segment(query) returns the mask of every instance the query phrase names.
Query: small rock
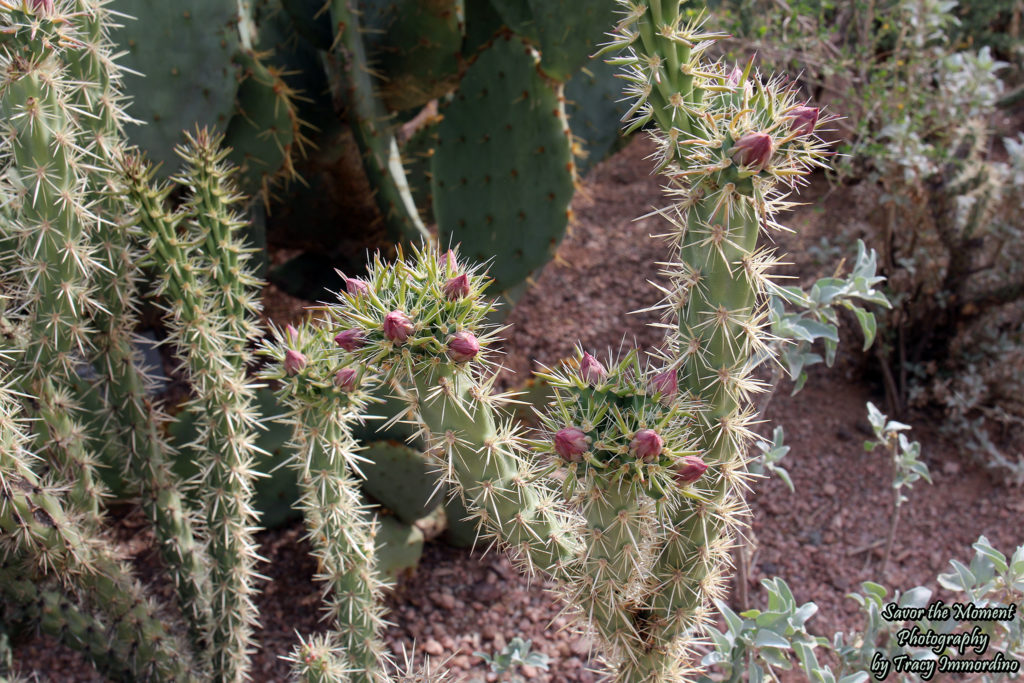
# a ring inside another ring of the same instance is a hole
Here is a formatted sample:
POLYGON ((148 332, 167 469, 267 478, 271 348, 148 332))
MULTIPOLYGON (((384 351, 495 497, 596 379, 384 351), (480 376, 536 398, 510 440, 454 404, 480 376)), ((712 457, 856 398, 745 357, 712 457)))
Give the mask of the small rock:
POLYGON ((530 665, 524 664, 520 666, 520 671, 523 677, 529 679, 537 677, 538 673, 537 668, 530 665))
POLYGON ((830 483, 826 483, 823 487, 824 494, 831 497, 836 495, 838 491, 836 486, 830 483))
POLYGON ((428 654, 434 656, 439 656, 444 653, 444 649, 441 644, 436 639, 430 638, 424 645, 424 651, 428 654))
POLYGON ((951 460, 946 460, 943 464, 942 468, 944 473, 950 475, 954 475, 958 474, 961 468, 959 463, 955 461, 951 460))
POLYGON ((572 643, 571 648, 574 653, 580 656, 586 656, 591 652, 592 646, 592 642, 586 638, 581 638, 572 643))

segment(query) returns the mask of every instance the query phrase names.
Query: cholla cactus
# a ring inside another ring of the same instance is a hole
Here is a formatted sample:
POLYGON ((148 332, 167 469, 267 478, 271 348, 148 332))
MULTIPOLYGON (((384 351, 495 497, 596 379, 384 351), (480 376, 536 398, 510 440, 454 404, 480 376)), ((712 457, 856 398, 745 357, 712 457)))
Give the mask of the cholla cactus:
POLYGON ((241 199, 233 190, 219 137, 199 130, 179 152, 185 162, 185 172, 175 181, 191 190, 190 198, 179 212, 171 213, 164 203, 173 186, 152 187, 150 168, 138 159, 127 155, 121 160, 128 204, 137 210, 138 219, 150 241, 149 252, 162 277, 157 293, 163 298, 171 321, 171 340, 197 395, 191 406, 200 434, 195 443, 202 472, 212 561, 209 636, 212 644, 214 676, 219 680, 235 681, 246 677, 257 611, 253 603, 256 555, 256 512, 251 504, 258 451, 255 440, 260 421, 254 392, 260 385, 247 379, 246 369, 250 356, 246 343, 256 334, 257 284, 248 261, 251 250, 244 247, 239 236, 242 224, 232 207, 241 199))
POLYGON ((750 375, 755 363, 767 356, 765 294, 773 287, 766 276, 773 262, 770 252, 757 247, 762 228, 780 228, 774 215, 788 206, 778 186, 790 188, 814 167, 822 165, 827 145, 813 134, 827 119, 800 102, 781 79, 765 80, 705 59, 702 53, 722 35, 703 31, 699 23, 686 22, 680 3, 622 1, 626 14, 616 28, 611 47, 625 51, 617 61, 624 66, 635 103, 630 113, 630 129, 655 122, 653 136, 659 146, 659 169, 669 177, 674 205, 660 213, 670 219, 677 258, 666 270, 673 283, 663 307, 673 330, 670 340, 669 368, 679 372, 679 389, 695 408, 694 443, 708 469, 700 476, 708 488, 700 500, 686 498, 669 517, 665 543, 651 569, 651 582, 663 588, 645 623, 646 652, 621 664, 619 675, 626 680, 673 680, 682 676, 672 660, 672 650, 709 619, 709 600, 721 591, 731 529, 746 511, 743 492, 745 454, 750 440, 750 395, 761 388, 750 375))
POLYGON ((92 211, 87 178, 91 158, 76 120, 76 90, 58 54, 68 37, 53 11, 35 11, 25 4, 1 3, 0 20, 5 39, 0 49, 0 112, 4 127, 0 149, 7 187, 5 193, 16 205, 15 215, 3 226, 13 248, 12 268, 18 275, 15 315, 25 331, 27 353, 19 357, 16 378, 19 392, 35 397, 36 446, 73 484, 71 500, 76 508, 89 514, 91 525, 99 526, 102 490, 95 473, 95 456, 87 448, 81 410, 71 392, 76 366, 92 352, 92 331, 86 316, 98 307, 90 274, 101 267, 90 239, 99 228, 97 217, 92 211))
POLYGON ((537 465, 525 456, 523 438, 501 407, 509 397, 493 392, 494 374, 490 374, 492 345, 498 332, 483 323, 493 304, 481 296, 487 285, 486 278, 448 252, 440 254, 428 247, 388 265, 376 257, 363 284, 338 295, 341 303, 323 308, 318 336, 318 346, 339 345, 351 350, 353 366, 378 369, 383 381, 408 402, 408 410, 397 418, 417 422, 432 454, 439 457, 446 477, 461 492, 485 539, 511 549, 526 571, 541 570, 562 578, 577 554, 571 518, 558 506, 556 493, 539 476, 537 465))
POLYGON ((359 486, 349 470, 358 471, 358 446, 350 427, 364 415, 375 380, 371 373, 341 366, 348 360, 339 346, 320 343, 319 332, 306 326, 300 329, 289 326, 274 344, 265 341, 263 352, 275 361, 262 376, 279 383, 281 399, 290 409, 295 455, 289 464, 297 475, 302 495, 298 505, 303 511, 307 529, 306 539, 313 547, 321 569, 317 578, 325 583, 325 602, 336 632, 300 642, 290 658, 296 677, 308 682, 347 680, 370 683, 387 680, 387 666, 392 662, 379 634, 385 622, 380 602, 385 585, 376 572, 374 538, 378 527, 367 506, 360 499, 359 486))
POLYGON ((28 450, 28 441, 23 422, 16 416, 13 399, 5 375, 0 386, 0 558, 0 592, 7 601, 26 606, 30 616, 36 613, 46 631, 81 646, 99 667, 124 672, 137 679, 155 677, 164 680, 190 681, 195 674, 183 643, 164 626, 174 621, 159 613, 127 569, 103 545, 96 542, 86 512, 70 510, 64 505, 60 490, 39 478, 33 469, 36 459, 28 450), (68 600, 63 591, 80 591, 77 601, 68 600), (43 572, 59 578, 43 582, 38 578, 43 572))

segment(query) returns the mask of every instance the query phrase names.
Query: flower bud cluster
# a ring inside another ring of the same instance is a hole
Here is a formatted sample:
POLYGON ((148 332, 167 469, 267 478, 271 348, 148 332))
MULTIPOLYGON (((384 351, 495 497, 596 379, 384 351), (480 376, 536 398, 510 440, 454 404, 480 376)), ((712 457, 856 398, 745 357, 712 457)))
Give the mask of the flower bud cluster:
POLYGON ((321 321, 324 334, 329 333, 335 347, 352 355, 355 363, 380 366, 386 375, 400 374, 407 378, 423 370, 445 364, 467 369, 472 362, 487 362, 488 346, 495 335, 483 320, 494 304, 480 296, 490 281, 475 269, 460 261, 455 250, 439 252, 426 247, 415 249, 406 257, 387 265, 377 256, 363 279, 345 278, 346 291, 339 295, 340 305, 324 307, 321 321))
POLYGON ((536 451, 550 455, 561 466, 567 468, 566 482, 570 490, 598 479, 607 482, 624 481, 637 487, 637 493, 659 498, 674 498, 680 486, 689 486, 700 477, 687 481, 680 479, 677 470, 700 457, 694 452, 692 436, 693 415, 683 402, 676 399, 675 371, 658 372, 639 364, 637 351, 632 351, 620 360, 606 365, 591 354, 580 349, 577 358, 564 363, 559 370, 536 373, 554 388, 555 401, 542 416, 542 436, 533 443, 536 451))

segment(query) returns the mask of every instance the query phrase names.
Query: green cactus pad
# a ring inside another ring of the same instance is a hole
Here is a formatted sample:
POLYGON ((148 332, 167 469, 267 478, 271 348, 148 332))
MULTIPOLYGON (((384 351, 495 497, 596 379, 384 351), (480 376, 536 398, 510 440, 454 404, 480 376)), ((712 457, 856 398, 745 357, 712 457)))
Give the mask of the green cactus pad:
POLYGON ((403 521, 410 524, 427 515, 441 502, 441 493, 433 495, 439 479, 420 452, 395 441, 376 441, 370 444, 360 454, 372 462, 359 467, 365 476, 362 486, 364 490, 403 521))
POLYGON ((237 177, 241 190, 247 194, 268 196, 270 186, 282 177, 289 179, 295 175, 293 164, 294 155, 302 149, 303 138, 298 112, 293 100, 294 94, 275 69, 268 68, 254 53, 245 51, 236 58, 243 70, 237 96, 235 113, 227 127, 225 144, 233 149, 229 159, 240 168, 237 177))
POLYGON ((374 69, 383 75, 379 93, 390 110, 399 111, 415 108, 454 89, 459 81, 463 67, 461 51, 465 29, 465 12, 463 0, 391 0, 367 3, 365 38, 368 56, 374 69))
POLYGON ((237 69, 231 60, 240 47, 236 26, 238 9, 235 0, 183 0, 169 3, 162 0, 118 0, 117 10, 137 19, 125 20, 122 27, 112 32, 112 39, 127 51, 119 62, 125 67, 146 77, 126 73, 125 87, 134 100, 129 113, 143 125, 128 125, 125 130, 132 142, 143 148, 154 163, 161 163, 161 173, 166 176, 176 171, 179 160, 172 149, 182 141, 182 131, 201 126, 214 126, 224 131, 234 111, 235 95, 238 89, 237 69))
POLYGON ((564 83, 595 52, 606 30, 616 22, 616 0, 590 0, 584 3, 577 0, 491 0, 509 27, 535 44, 541 52, 541 67, 546 75, 564 83))
POLYGON ((377 566, 378 573, 383 577, 394 579, 405 570, 410 570, 416 567, 422 554, 424 539, 422 532, 418 527, 405 523, 392 515, 378 515, 377 520, 379 524, 375 538, 377 566))
POLYGON ((621 100, 621 80, 615 77, 620 67, 607 63, 604 57, 590 59, 565 85, 566 108, 574 137, 577 169, 581 176, 617 149, 625 139, 620 133, 622 118, 628 110, 628 105, 621 100))
POLYGON ((399 155, 392 122, 379 96, 379 79, 369 69, 359 16, 355 13, 347 0, 331 0, 331 20, 339 30, 332 54, 326 56, 325 64, 332 92, 337 100, 347 108, 349 121, 361 153, 364 171, 375 190, 374 196, 392 242, 417 243, 431 238, 419 216, 407 183, 399 155))
POLYGON ((559 88, 538 74, 534 52, 519 39, 503 35, 469 68, 458 93, 443 113, 436 152, 432 158, 432 190, 440 244, 462 243, 461 253, 480 263, 499 255, 490 272, 502 290, 521 282, 535 269, 551 258, 569 222, 569 205, 574 189, 574 173, 569 132, 559 88))

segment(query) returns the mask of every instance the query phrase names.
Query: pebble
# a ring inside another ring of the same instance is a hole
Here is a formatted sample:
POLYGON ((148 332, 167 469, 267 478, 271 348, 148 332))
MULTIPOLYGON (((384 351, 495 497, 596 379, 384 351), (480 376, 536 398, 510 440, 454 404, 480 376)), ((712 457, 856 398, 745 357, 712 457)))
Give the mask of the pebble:
POLYGON ((435 639, 431 638, 425 642, 423 648, 426 653, 433 656, 439 656, 445 653, 444 647, 435 639))

